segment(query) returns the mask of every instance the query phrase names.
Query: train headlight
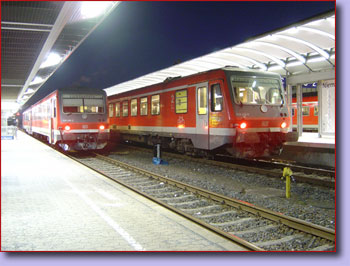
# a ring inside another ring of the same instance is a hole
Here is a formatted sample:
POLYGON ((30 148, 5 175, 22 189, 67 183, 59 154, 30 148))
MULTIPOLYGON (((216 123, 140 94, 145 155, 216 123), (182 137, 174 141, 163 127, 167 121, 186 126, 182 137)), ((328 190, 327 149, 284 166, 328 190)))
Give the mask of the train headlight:
POLYGON ((247 123, 246 122, 242 122, 240 125, 241 130, 242 129, 245 129, 247 127, 247 123))
POLYGON ((280 126, 282 129, 283 129, 287 127, 287 123, 286 122, 282 122, 280 126))
POLYGON ((65 131, 68 131, 72 128, 68 125, 67 125, 64 127, 65 131))
POLYGON ((105 126, 104 125, 100 125, 99 128, 100 130, 104 130, 105 128, 105 126))

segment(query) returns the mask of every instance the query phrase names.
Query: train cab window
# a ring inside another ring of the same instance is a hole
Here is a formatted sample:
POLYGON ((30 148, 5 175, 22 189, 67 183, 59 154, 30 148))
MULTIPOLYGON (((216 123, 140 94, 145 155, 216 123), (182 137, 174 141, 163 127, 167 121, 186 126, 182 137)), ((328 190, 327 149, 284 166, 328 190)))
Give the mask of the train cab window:
POLYGON ((260 105, 264 104, 271 105, 279 105, 283 104, 283 97, 282 95, 283 91, 281 85, 280 80, 274 78, 256 77, 241 77, 232 75, 231 78, 231 83, 233 91, 235 102, 238 104, 251 104, 260 105))
POLYGON ((140 115, 143 116, 147 115, 148 113, 148 106, 147 99, 149 98, 145 97, 143 98, 141 98, 140 101, 140 115))
POLYGON ((319 112, 317 103, 314 107, 314 116, 318 116, 318 112, 319 112))
POLYGON ((197 93, 197 102, 198 114, 201 115, 207 114, 207 87, 200 87, 202 88, 198 88, 197 93))
POLYGON ((99 98, 83 98, 84 106, 84 113, 104 113, 104 102, 102 96, 99 98))
POLYGON ((153 95, 151 98, 151 114, 154 115, 159 115, 160 113, 160 95, 153 95))
POLYGON ((115 113, 116 117, 120 117, 120 102, 117 102, 115 105, 115 113))
POLYGON ((175 111, 177 114, 182 113, 187 113, 187 90, 179 90, 181 91, 176 91, 175 96, 176 109, 175 111))
POLYGON ((113 104, 109 104, 109 117, 113 117, 113 110, 114 112, 113 104))
POLYGON ((220 85, 218 84, 213 84, 211 88, 211 111, 213 112, 217 112, 222 111, 223 107, 223 97, 220 85))
POLYGON ((131 112, 131 116, 137 116, 137 99, 132 99, 130 103, 131 112))
POLYGON ((310 114, 310 110, 309 106, 303 106, 302 109, 302 115, 305 116, 309 116, 310 114))
POLYGON ((128 101, 124 101, 122 104, 122 115, 123 117, 127 117, 128 115, 128 101))
POLYGON ((83 100, 80 98, 81 99, 75 98, 76 99, 67 98, 63 98, 63 112, 66 113, 79 113, 83 111, 83 109, 81 111, 81 108, 83 108, 83 100))
POLYGON ((63 112, 66 113, 103 113, 106 111, 104 110, 105 104, 102 95, 80 94, 63 94, 62 97, 63 112))

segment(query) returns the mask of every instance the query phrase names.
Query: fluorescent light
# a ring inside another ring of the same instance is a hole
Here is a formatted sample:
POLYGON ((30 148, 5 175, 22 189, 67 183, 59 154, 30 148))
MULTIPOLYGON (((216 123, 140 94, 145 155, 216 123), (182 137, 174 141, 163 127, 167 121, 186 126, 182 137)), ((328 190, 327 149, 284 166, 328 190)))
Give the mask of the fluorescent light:
POLYGON ((38 77, 34 77, 36 78, 29 84, 32 85, 39 84, 45 81, 43 80, 45 79, 41 79, 43 78, 36 76, 38 77))
POLYGON ((56 65, 60 63, 62 59, 62 57, 55 53, 50 53, 47 59, 41 64, 40 68, 44 68, 56 65))
POLYGON ((102 15, 106 11, 108 7, 112 5, 115 2, 105 1, 83 1, 81 7, 81 14, 82 18, 87 19, 95 17, 102 15))
POLYGON ((30 94, 36 91, 32 90, 34 89, 28 88, 24 94, 30 94))

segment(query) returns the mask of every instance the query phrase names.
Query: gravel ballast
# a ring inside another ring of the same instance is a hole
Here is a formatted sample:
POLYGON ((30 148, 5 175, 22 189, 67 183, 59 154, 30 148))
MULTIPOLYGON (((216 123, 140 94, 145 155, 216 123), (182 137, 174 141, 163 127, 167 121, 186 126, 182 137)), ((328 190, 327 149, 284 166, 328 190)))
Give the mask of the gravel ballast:
POLYGON ((291 183, 291 198, 287 199, 285 196, 285 182, 280 179, 268 177, 267 176, 230 169, 196 162, 186 159, 180 159, 163 155, 162 159, 168 162, 168 165, 153 165, 152 160, 153 154, 149 152, 127 147, 111 153, 110 157, 143 169, 189 184, 233 198, 251 203, 255 205, 275 211, 309 222, 330 228, 335 230, 335 193, 334 189, 320 187, 302 183, 291 183))

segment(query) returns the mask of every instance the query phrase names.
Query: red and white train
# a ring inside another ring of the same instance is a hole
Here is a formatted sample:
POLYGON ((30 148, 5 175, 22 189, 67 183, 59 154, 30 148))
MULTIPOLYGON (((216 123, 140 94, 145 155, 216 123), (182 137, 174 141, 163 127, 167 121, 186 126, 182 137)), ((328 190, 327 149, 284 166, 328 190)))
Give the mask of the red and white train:
MULTIPOLYGON (((305 96, 307 97, 303 97, 302 109, 303 131, 318 131, 318 115, 319 111, 318 106, 318 97, 316 96, 305 96)), ((296 130, 297 124, 297 109, 296 98, 292 98, 292 118, 293 128, 295 128, 296 130)))
POLYGON ((108 96, 109 122, 112 136, 119 136, 123 140, 145 143, 151 145, 160 143, 164 147, 191 154, 205 154, 223 149, 237 157, 258 157, 280 153, 283 142, 295 140, 296 134, 288 130, 290 126, 290 116, 286 103, 281 78, 278 74, 249 70, 244 70, 233 67, 225 67, 183 77, 168 79, 161 83, 122 93, 108 96))
POLYGON ((27 133, 47 139, 50 144, 57 145, 66 150, 92 150, 104 148, 107 144, 109 137, 109 131, 107 119, 106 100, 106 93, 100 89, 60 89, 53 92, 26 110, 23 114, 22 120, 23 128, 27 133))

